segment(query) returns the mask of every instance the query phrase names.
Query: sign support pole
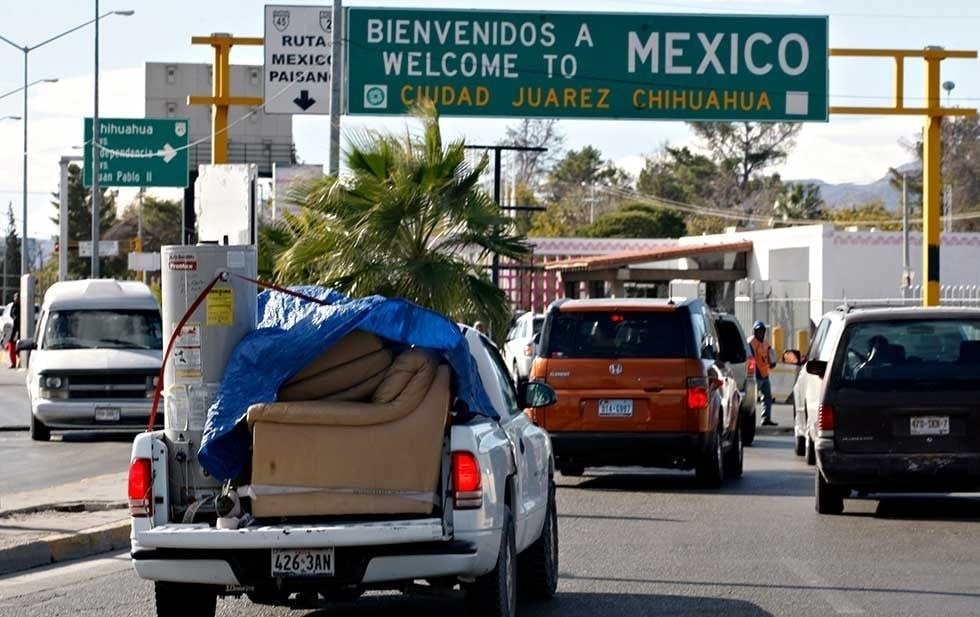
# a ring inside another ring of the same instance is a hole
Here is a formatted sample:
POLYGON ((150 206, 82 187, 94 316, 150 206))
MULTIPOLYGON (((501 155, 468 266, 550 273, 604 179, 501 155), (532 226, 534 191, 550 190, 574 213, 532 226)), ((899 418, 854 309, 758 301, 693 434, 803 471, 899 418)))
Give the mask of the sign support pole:
POLYGON ((214 50, 213 81, 213 96, 189 96, 186 102, 190 105, 212 105, 212 164, 228 164, 228 108, 233 105, 255 107, 263 105, 263 97, 231 96, 230 53, 234 45, 250 45, 259 46, 263 45, 263 37, 237 37, 224 33, 216 33, 209 36, 192 36, 192 44, 204 44, 212 46, 214 50))
POLYGON ((830 106, 831 114, 887 115, 926 115, 923 144, 923 255, 922 267, 923 288, 922 301, 924 307, 938 306, 940 302, 940 243, 942 194, 941 185, 941 131, 942 119, 947 116, 976 116, 976 108, 942 108, 940 97, 940 65, 942 60, 951 58, 972 59, 977 57, 977 51, 952 51, 937 47, 928 47, 922 50, 856 49, 829 49, 829 56, 894 58, 895 62, 894 103, 892 107, 864 107, 830 106), (925 86, 926 106, 915 108, 905 106, 903 100, 904 72, 904 60, 910 57, 924 59, 926 64, 925 86))
POLYGON ((331 51, 331 84, 329 174, 335 176, 339 174, 341 107, 341 83, 343 76, 342 47, 343 20, 342 0, 333 0, 333 13, 331 51))

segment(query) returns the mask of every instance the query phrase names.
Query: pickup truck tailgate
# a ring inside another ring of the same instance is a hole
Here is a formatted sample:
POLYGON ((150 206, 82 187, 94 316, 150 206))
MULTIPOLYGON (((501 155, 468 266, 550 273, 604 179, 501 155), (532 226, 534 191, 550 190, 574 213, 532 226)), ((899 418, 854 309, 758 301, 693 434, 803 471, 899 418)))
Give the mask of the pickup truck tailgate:
POLYGON ((442 521, 439 517, 413 520, 354 523, 256 526, 233 530, 219 529, 202 524, 170 524, 158 526, 137 533, 140 548, 246 549, 297 548, 386 545, 436 541, 445 539, 442 521))

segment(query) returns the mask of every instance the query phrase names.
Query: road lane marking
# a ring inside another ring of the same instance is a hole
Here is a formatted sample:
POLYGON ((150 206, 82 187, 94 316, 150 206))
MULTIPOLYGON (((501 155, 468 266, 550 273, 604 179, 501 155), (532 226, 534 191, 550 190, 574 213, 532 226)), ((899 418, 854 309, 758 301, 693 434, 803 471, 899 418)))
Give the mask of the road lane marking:
POLYGON ((835 589, 819 576, 801 560, 793 559, 780 560, 805 583, 831 606, 837 614, 863 614, 865 611, 857 605, 850 601, 843 591, 835 589))

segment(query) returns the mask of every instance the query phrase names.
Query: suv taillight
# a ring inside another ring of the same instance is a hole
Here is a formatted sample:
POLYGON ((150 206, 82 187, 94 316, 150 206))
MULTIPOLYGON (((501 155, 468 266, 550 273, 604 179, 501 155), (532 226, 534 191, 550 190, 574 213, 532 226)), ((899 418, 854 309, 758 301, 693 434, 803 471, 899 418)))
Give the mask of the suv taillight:
POLYGON ((478 461, 473 453, 464 451, 457 451, 452 453, 452 475, 454 506, 457 509, 477 509, 482 507, 483 498, 481 472, 478 461))
POLYGON ((835 427, 835 412, 832 406, 825 404, 821 404, 818 409, 817 424, 817 428, 819 432, 829 431, 833 431, 835 427))
POLYGON ((129 471, 128 484, 128 497, 131 517, 149 517, 152 512, 152 468, 150 459, 140 458, 132 461, 129 471))
POLYGON ((686 403, 688 411, 699 411, 704 409, 708 406, 709 398, 708 382, 706 378, 700 377, 688 378, 687 385, 686 403))
POLYGON ((754 377, 756 369, 756 361, 754 357, 748 357, 746 366, 748 375, 754 377))

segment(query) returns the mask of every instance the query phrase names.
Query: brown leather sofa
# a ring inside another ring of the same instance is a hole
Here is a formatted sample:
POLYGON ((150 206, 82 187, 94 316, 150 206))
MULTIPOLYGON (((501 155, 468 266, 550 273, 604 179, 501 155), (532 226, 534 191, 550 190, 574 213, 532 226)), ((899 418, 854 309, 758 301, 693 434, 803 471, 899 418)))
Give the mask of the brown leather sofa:
POLYGON ((252 514, 257 517, 277 517, 356 514, 431 514, 438 490, 443 438, 450 402, 450 371, 434 353, 410 348, 395 357, 377 337, 357 330, 338 343, 280 388, 279 402, 250 406, 247 417, 253 440, 252 483, 252 514))

